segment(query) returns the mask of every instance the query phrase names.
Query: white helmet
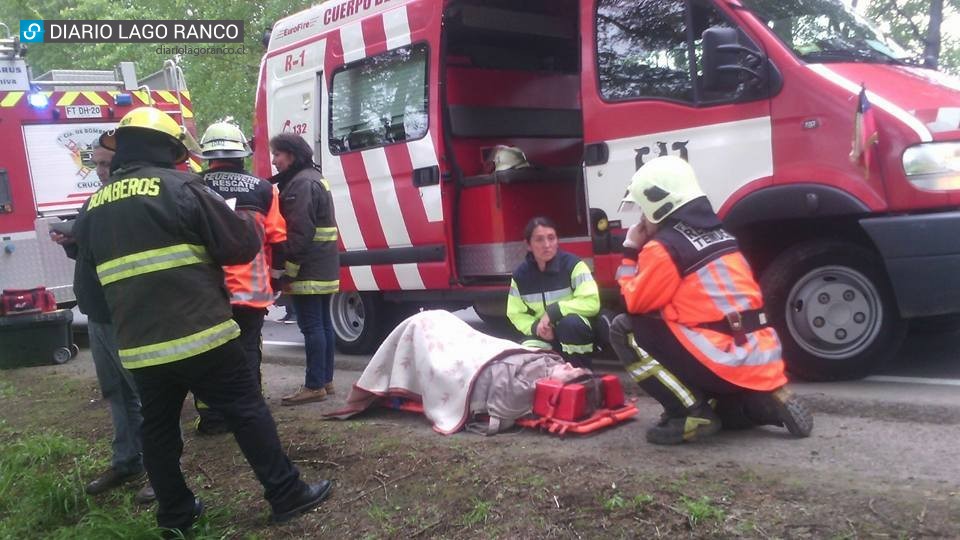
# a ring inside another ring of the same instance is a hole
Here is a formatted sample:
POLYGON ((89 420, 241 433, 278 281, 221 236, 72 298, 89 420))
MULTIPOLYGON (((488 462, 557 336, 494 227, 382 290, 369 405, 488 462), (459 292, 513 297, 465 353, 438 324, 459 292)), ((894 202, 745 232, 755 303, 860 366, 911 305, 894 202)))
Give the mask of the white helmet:
POLYGON ((252 153, 245 137, 239 127, 229 117, 208 126, 200 141, 200 157, 204 159, 233 158, 245 158, 252 153))
POLYGON ((485 165, 490 172, 524 168, 530 167, 530 163, 527 160, 524 153, 520 148, 503 145, 498 145, 492 149, 485 165))
POLYGON ((647 220, 653 223, 658 223, 686 204, 705 195, 700 187, 692 167, 684 160, 675 156, 662 156, 649 161, 634 173, 623 202, 638 204, 647 220))

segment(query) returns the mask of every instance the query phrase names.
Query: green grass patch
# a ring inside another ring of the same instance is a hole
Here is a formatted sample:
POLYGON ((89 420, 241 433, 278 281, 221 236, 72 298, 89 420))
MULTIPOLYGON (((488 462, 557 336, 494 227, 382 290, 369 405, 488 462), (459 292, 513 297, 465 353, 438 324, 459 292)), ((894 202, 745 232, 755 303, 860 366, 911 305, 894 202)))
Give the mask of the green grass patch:
POLYGON ((716 506, 711 498, 707 496, 703 496, 698 499, 683 497, 680 502, 683 509, 687 515, 691 525, 695 526, 707 521, 722 521, 726 515, 723 509, 716 506))
MULTIPOLYGON (((161 537, 161 530, 155 526, 154 507, 139 508, 133 502, 134 489, 119 489, 98 497, 88 496, 83 489, 86 481, 107 467, 105 460, 90 449, 87 443, 54 431, 31 434, 17 434, 5 429, 0 435, 0 538, 42 538, 79 540, 120 539, 153 539, 161 537)), ((232 515, 202 517, 195 530, 197 539, 222 538, 236 533, 218 524, 231 522, 232 515)))

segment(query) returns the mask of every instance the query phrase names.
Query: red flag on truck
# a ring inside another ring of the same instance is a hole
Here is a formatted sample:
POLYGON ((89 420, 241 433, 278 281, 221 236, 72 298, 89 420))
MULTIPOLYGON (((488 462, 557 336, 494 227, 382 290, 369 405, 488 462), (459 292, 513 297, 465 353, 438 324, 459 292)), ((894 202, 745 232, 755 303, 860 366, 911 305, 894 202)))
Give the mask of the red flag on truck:
POLYGON ((869 176, 873 145, 878 141, 878 136, 873 108, 868 99, 866 93, 865 86, 861 86, 858 98, 858 104, 855 116, 854 134, 850 156, 851 161, 863 167, 865 175, 869 176))

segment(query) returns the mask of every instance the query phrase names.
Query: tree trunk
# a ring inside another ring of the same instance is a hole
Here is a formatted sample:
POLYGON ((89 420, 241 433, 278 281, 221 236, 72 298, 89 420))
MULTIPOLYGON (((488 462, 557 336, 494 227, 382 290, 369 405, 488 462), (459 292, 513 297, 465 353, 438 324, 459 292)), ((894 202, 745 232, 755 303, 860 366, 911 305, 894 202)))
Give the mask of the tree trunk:
POLYGON ((935 70, 938 66, 941 47, 941 26, 943 19, 943 0, 931 0, 930 5, 929 25, 928 26, 924 50, 924 66, 935 70))

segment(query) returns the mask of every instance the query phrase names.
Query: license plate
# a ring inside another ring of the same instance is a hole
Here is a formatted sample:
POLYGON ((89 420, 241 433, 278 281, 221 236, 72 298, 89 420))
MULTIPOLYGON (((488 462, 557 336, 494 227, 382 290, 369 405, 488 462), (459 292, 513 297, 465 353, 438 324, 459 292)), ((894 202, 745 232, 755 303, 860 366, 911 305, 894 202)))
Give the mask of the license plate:
POLYGON ((74 105, 75 106, 66 106, 66 118, 100 118, 102 115, 100 106, 96 105, 82 105, 78 106, 74 105))

